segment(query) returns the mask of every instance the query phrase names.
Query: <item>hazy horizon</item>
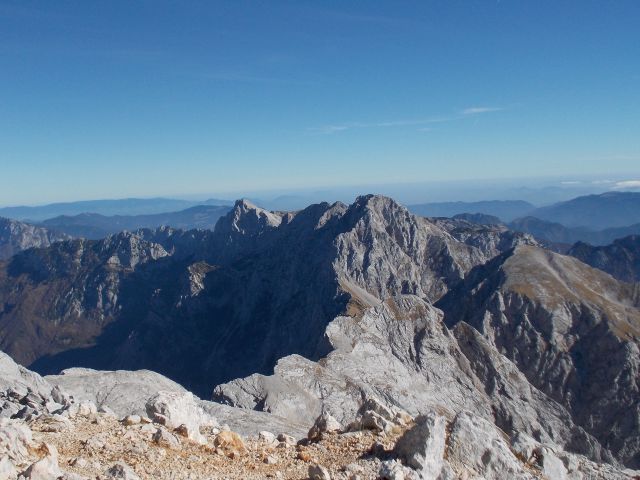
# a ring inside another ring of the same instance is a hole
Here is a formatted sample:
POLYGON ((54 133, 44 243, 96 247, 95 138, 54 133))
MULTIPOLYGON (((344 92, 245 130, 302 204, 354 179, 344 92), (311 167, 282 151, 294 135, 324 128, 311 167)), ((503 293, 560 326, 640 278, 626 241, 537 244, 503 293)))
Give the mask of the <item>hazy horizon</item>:
POLYGON ((231 202, 238 199, 247 198, 266 208, 302 208, 312 203, 340 201, 349 203, 359 195, 370 194, 380 194, 389 196, 404 204, 414 204, 438 202, 472 202, 490 200, 522 200, 537 206, 547 205, 584 195, 604 193, 610 191, 633 191, 640 192, 640 180, 629 175, 590 176, 578 175, 563 177, 532 177, 525 179, 481 179, 467 180, 370 184, 362 185, 324 186, 313 188, 302 188, 251 190, 228 192, 209 192, 189 194, 172 193, 159 193, 155 195, 140 195, 80 198, 73 195, 60 199, 38 201, 30 203, 0 203, 0 208, 45 206, 50 204, 135 199, 171 199, 198 202, 213 199, 217 199, 231 202))

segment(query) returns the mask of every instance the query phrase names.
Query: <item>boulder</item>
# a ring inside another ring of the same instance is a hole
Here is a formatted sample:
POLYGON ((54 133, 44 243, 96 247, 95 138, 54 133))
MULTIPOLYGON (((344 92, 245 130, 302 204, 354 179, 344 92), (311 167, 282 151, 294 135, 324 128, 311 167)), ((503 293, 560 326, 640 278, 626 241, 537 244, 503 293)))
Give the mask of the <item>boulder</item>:
POLYGON ((516 480, 531 480, 535 478, 515 455, 511 449, 505 434, 488 421, 469 412, 464 411, 457 415, 452 424, 446 453, 448 461, 456 473, 465 472, 476 472, 487 480, 501 480, 505 478, 516 480))
POLYGON ((0 458, 7 458, 16 468, 26 464, 29 458, 29 450, 32 444, 32 432, 23 422, 16 420, 11 420, 0 417, 0 458))
POLYGON ((445 418, 434 413, 417 417, 415 425, 401 436, 394 448, 394 453, 405 461, 407 465, 419 471, 424 478, 437 478, 443 468, 446 443, 446 433, 447 423, 445 418))
POLYGON ((342 428, 341 424, 332 416, 325 412, 320 415, 315 421, 308 433, 307 438, 312 441, 317 441, 321 440, 324 433, 335 433, 339 432, 342 428))
POLYGON ((25 479, 34 480, 49 480, 56 479, 62 476, 63 474, 58 465, 58 453, 55 447, 49 444, 43 444, 38 448, 39 452, 44 454, 43 458, 30 465, 22 475, 25 479))
POLYGON ((162 391, 153 396, 147 401, 146 408, 148 416, 154 421, 163 425, 170 429, 175 429, 179 428, 186 433, 191 441, 202 444, 206 444, 207 440, 200 432, 200 428, 204 426, 217 426, 217 421, 203 410, 198 404, 193 394, 189 392, 172 392, 162 391))

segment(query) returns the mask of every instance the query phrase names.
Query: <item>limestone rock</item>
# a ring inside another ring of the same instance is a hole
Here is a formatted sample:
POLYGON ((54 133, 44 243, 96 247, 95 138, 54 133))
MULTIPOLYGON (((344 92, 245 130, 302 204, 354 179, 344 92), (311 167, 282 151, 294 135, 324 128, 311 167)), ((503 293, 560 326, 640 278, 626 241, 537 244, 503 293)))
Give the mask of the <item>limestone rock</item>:
POLYGON ((455 472, 479 472, 486 480, 501 480, 505 478, 510 478, 516 480, 532 480, 536 477, 530 473, 510 449, 510 445, 502 432, 498 431, 490 422, 468 412, 462 412, 456 416, 451 428, 446 451, 448 461, 455 472))
POLYGON ((188 392, 184 393, 174 392, 160 392, 148 400, 146 407, 148 415, 154 421, 163 425, 171 429, 182 428, 190 440, 199 443, 206 443, 206 440, 200 432, 200 427, 205 426, 213 426, 217 425, 217 421, 205 413, 203 409, 198 405, 193 394, 188 392))
POLYGON ((29 451, 33 442, 31 430, 22 422, 17 420, 9 420, 4 418, 0 418, 0 458, 7 458, 16 468, 25 465, 29 460, 29 451))
POLYGON ((163 428, 158 428, 154 434, 152 438, 153 442, 163 447, 175 450, 179 450, 181 448, 179 439, 173 434, 169 432, 163 428))
POLYGON ((235 458, 247 454, 247 449, 241 437, 237 433, 229 431, 221 431, 214 439, 213 444, 217 451, 231 458, 235 458))
POLYGON ((104 476, 104 480, 140 480, 139 476, 133 471, 133 469, 126 464, 122 462, 117 462, 106 471, 104 476))
POLYGON ((42 458, 29 466, 22 475, 23 475, 25 479, 34 480, 47 480, 56 479, 64 474, 63 473, 58 466, 58 452, 52 445, 44 444, 39 447, 39 453, 44 454, 42 458))
POLYGON ((317 465, 309 465, 308 472, 309 480, 331 480, 331 475, 327 468, 321 465, 315 464, 317 465))
POLYGON ((341 424, 332 416, 325 412, 318 417, 311 428, 308 433, 307 438, 312 441, 316 441, 321 439, 324 433, 335 433, 339 432, 342 428, 341 424))
POLYGON ((445 449, 446 447, 447 423, 445 418, 435 413, 417 417, 414 426, 407 431, 397 442, 394 449, 394 453, 405 461, 407 465, 419 471, 424 478, 437 478, 443 469, 445 449))

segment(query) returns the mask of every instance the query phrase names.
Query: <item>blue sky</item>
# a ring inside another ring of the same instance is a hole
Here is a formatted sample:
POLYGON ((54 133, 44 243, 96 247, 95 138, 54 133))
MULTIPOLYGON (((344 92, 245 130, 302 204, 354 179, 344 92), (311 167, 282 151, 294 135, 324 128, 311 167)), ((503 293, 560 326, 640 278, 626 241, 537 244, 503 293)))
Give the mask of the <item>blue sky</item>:
POLYGON ((495 1, 491 2, 425 1, 143 1, 0 1, 0 205, 128 196, 211 194, 277 189, 498 178, 557 177, 570 182, 575 175, 640 179, 640 1, 495 1))

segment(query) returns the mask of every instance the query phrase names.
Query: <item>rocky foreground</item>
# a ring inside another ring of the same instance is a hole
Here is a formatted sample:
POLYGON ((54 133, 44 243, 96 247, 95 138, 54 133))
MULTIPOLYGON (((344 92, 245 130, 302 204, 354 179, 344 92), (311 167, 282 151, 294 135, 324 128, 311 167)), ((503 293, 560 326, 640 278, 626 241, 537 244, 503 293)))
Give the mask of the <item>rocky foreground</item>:
MULTIPOLYGON (((221 423, 203 407, 195 395, 185 391, 158 391, 145 401, 143 415, 133 413, 121 417, 105 404, 99 407, 91 401, 78 400, 41 377, 13 363, 5 354, 0 359, 0 386, 4 389, 0 395, 0 478, 41 480, 124 479, 260 479, 264 478, 328 480, 386 479, 390 480, 417 479, 629 479, 640 478, 640 472, 593 462, 582 456, 565 452, 556 445, 540 443, 524 433, 509 436, 489 421, 465 410, 451 418, 444 412, 433 411, 415 418, 397 407, 390 407, 375 398, 366 399, 349 424, 342 424, 328 413, 321 413, 305 436, 284 431, 260 430, 265 426, 286 426, 258 417, 263 414, 255 412, 251 423, 241 420, 241 411, 226 414, 232 425, 221 423), (233 430, 237 428, 249 433, 242 435, 233 430)), ((131 398, 131 409, 139 412, 140 398, 131 398)))

